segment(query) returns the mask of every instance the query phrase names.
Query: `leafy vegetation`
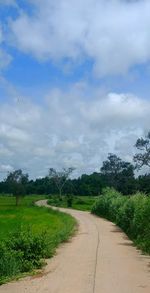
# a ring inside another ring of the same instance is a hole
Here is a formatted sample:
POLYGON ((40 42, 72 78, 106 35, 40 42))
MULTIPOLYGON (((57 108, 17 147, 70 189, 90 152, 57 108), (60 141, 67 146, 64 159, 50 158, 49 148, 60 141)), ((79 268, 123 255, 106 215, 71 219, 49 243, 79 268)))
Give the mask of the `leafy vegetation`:
MULTIPOLYGON (((59 195, 61 198, 62 194, 63 188, 67 180, 71 174, 74 170, 75 169, 71 167, 69 168, 64 168, 60 171, 56 171, 56 169, 52 168, 49 169, 49 178, 54 181, 59 192, 59 195)), ((71 201, 71 198, 70 199, 71 201)))
POLYGON ((0 241, 0 284, 21 274, 27 273, 35 269, 39 269, 44 263, 44 259, 50 257, 54 254, 55 250, 59 243, 66 241, 73 232, 75 227, 75 220, 70 216, 50 209, 33 206, 33 201, 41 199, 41 196, 28 196, 23 199, 20 206, 16 207, 14 197, 0 197, 0 224, 1 228, 0 241))
POLYGON ((93 206, 92 211, 96 215, 104 217, 114 222, 123 229, 129 237, 133 240, 136 245, 146 253, 150 253, 150 198, 144 194, 138 193, 132 196, 128 197, 122 196, 122 194, 114 190, 115 189, 106 188, 103 192, 102 196, 100 196, 93 206))
MULTIPOLYGON (((43 178, 39 178, 35 180, 29 180, 28 174, 23 174, 22 170, 17 170, 9 174, 6 179, 0 182, 0 193, 9 194, 13 194, 16 198, 16 204, 19 204, 21 198, 25 194, 32 194, 55 195, 59 193, 60 196, 66 195, 85 196, 96 196, 100 194, 104 188, 109 187, 113 187, 118 191, 125 195, 130 195, 135 193, 139 190, 148 194, 150 193, 150 174, 141 175, 135 179, 134 172, 135 167, 130 163, 124 161, 118 157, 114 154, 108 154, 108 158, 103 162, 100 172, 95 172, 89 175, 85 174, 82 175, 78 178, 68 178, 73 170, 73 168, 64 169, 61 171, 56 171, 55 169, 51 168, 48 175, 43 178)), ((148 159, 149 154, 146 153, 145 157, 148 159)))
POLYGON ((58 196, 50 196, 48 200, 48 204, 54 206, 62 207, 66 208, 70 207, 77 210, 87 211, 91 211, 91 209, 97 197, 83 196, 64 196, 61 198, 58 196), (70 198, 71 200, 71 205, 70 202, 70 198))
POLYGON ((11 193, 15 196, 16 200, 16 204, 18 207, 20 199, 25 195, 25 185, 27 184, 28 180, 28 174, 23 174, 22 170, 20 169, 18 170, 13 171, 15 172, 10 172, 7 177, 5 182, 8 187, 9 192, 11 193))
POLYGON ((140 169, 144 166, 146 166, 150 167, 150 130, 145 137, 146 138, 138 138, 135 145, 139 152, 135 155, 133 159, 136 164, 136 168, 139 169, 140 169))
POLYGON ((133 159, 134 165, 129 162, 124 161, 115 154, 109 153, 107 159, 103 161, 102 165, 99 172, 95 172, 89 175, 83 173, 78 179, 71 179, 70 176, 74 170, 72 167, 68 168, 63 168, 60 172, 53 168, 49 168, 49 173, 43 178, 39 178, 35 180, 29 180, 29 175, 23 173, 20 169, 9 173, 5 179, 0 183, 0 193, 9 194, 13 194, 16 198, 16 205, 20 204, 19 203, 20 197, 26 194, 37 194, 54 195, 59 192, 60 196, 65 194, 69 195, 94 196, 101 194, 102 190, 107 187, 113 187, 124 195, 130 195, 135 193, 139 190, 149 195, 150 191, 150 174, 141 175, 137 178, 135 178, 134 170, 137 169, 138 170, 145 166, 150 167, 150 130, 144 138, 138 138, 135 145, 138 151, 138 153, 134 155, 133 159))

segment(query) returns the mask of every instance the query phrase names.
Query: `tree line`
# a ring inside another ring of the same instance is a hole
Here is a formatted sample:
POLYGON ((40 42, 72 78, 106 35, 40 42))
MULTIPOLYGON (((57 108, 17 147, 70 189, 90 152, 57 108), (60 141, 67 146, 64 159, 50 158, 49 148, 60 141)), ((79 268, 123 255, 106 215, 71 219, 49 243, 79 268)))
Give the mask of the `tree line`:
POLYGON ((6 178, 6 179, 0 182, 0 193, 11 194, 16 195, 16 204, 18 205, 20 196, 32 194, 51 195, 58 194, 58 192, 61 197, 64 194, 79 195, 83 195, 95 196, 101 194, 103 188, 108 187, 112 187, 120 192, 125 195, 133 194, 137 191, 141 191, 147 194, 150 194, 150 174, 141 175, 135 178, 135 169, 139 170, 144 166, 150 166, 150 131, 145 138, 139 138, 136 143, 136 148, 138 149, 138 153, 134 156, 133 160, 135 164, 128 162, 124 161, 116 155, 110 153, 105 161, 103 162, 99 172, 95 172, 89 175, 85 174, 76 179, 71 179, 70 176, 74 170, 72 167, 58 171, 53 168, 49 168, 49 174, 43 178, 38 179, 34 180, 29 180, 29 175, 24 173, 21 169, 10 172, 6 178))

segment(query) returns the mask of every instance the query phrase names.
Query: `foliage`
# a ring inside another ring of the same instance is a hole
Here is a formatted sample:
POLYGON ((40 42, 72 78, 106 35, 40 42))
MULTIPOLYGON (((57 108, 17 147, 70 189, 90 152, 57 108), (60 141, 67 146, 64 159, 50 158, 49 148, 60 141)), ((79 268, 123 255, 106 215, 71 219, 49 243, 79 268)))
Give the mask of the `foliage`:
POLYGON ((107 185, 116 189, 124 194, 126 194, 133 193, 135 188, 134 183, 135 179, 134 178, 134 168, 132 164, 128 162, 126 162, 122 160, 114 154, 109 154, 107 160, 103 162, 103 166, 101 168, 101 173, 105 176, 107 184, 107 185))
POLYGON ((96 214, 96 215, 104 217, 114 222, 124 230, 130 238, 134 241, 137 246, 147 253, 150 253, 150 198, 145 195, 146 194, 138 193, 129 197, 122 196, 122 195, 113 189, 107 187, 103 192, 102 196, 100 196, 93 206, 92 209, 92 213, 96 214))
MULTIPOLYGON (((0 193, 16 193, 20 195, 25 192, 27 194, 36 194, 55 195, 59 192, 60 198, 62 195, 69 194, 85 196, 96 196, 101 194, 103 188, 109 186, 114 187, 125 194, 129 194, 133 193, 136 189, 136 180, 133 173, 133 167, 129 162, 124 162, 115 155, 110 154, 107 159, 110 159, 111 163, 118 161, 116 164, 119 168, 120 171, 116 173, 112 172, 112 175, 108 170, 105 173, 102 167, 102 172, 99 173, 95 172, 89 175, 84 174, 80 177, 76 179, 70 179, 69 177, 71 173, 74 169, 72 168, 65 169, 58 171, 52 168, 49 171, 49 175, 44 178, 39 178, 34 181, 32 180, 24 180, 21 185, 13 183, 13 191, 10 187, 9 180, 6 180, 0 183, 0 193)), ((104 161, 104 163, 108 161, 104 161)))
POLYGON ((0 242, 0 284, 1 284, 6 280, 19 274, 21 269, 21 263, 20 254, 15 252, 16 251, 9 250, 5 243, 0 242))
POLYGON ((32 230, 23 228, 23 229, 18 230, 11 234, 5 241, 1 242, 0 247, 1 245, 1 251, 2 255, 0 257, 0 282, 2 283, 5 278, 9 277, 13 277, 21 273, 32 271, 35 268, 39 268, 43 265, 42 259, 51 256, 50 246, 48 244, 48 236, 43 231, 41 234, 35 235, 32 230))
POLYGON ((70 198, 70 194, 69 196, 63 196, 60 201, 60 199, 59 196, 50 196, 48 202, 49 205, 60 207, 66 207, 64 208, 71 207, 74 209, 86 211, 90 211, 96 199, 95 197, 85 196, 71 196, 72 204, 70 207, 68 204, 68 198, 70 198))
POLYGON ((43 178, 39 178, 34 180, 29 180, 27 174, 21 174, 25 175, 24 180, 21 181, 21 185, 17 183, 10 184, 10 180, 5 180, 2 182, 0 182, 0 193, 7 194, 18 194, 19 201, 23 194, 55 195, 59 193, 60 198, 61 197, 66 194, 71 194, 77 196, 96 196, 100 195, 103 189, 107 187, 114 187, 118 191, 125 195, 130 195, 140 191, 150 194, 150 176, 149 174, 141 176, 135 179, 134 172, 134 166, 130 163, 122 160, 114 154, 108 154, 108 158, 104 161, 100 172, 95 172, 89 175, 83 174, 78 178, 69 178, 70 175, 74 168, 65 169, 58 171, 54 170, 56 169, 51 168, 49 172, 49 176, 43 178))
POLYGON ((70 216, 50 209, 37 207, 32 205, 32 202, 42 197, 37 196, 31 197, 29 196, 24 198, 19 209, 15 206, 15 197, 0 197, 0 225, 1 229, 0 240, 0 284, 23 273, 31 271, 36 268, 40 268, 43 264, 43 259, 50 257, 54 254, 55 250, 59 243, 67 240, 69 236, 73 233, 75 225, 75 220, 70 216))
POLYGON ((145 138, 138 138, 135 145, 136 147, 140 152, 135 155, 134 158, 134 162, 136 163, 136 167, 137 169, 141 169, 141 167, 145 166, 149 166, 150 168, 150 130, 147 135, 146 134, 145 138))
POLYGON ((66 196, 67 206, 69 208, 71 208, 73 203, 73 196, 71 194, 67 194, 66 196))
POLYGON ((23 174, 22 170, 20 169, 9 173, 5 181, 5 182, 8 187, 8 192, 12 193, 16 198, 16 206, 17 204, 18 206, 20 197, 25 195, 25 184, 27 184, 28 180, 28 174, 23 174))
POLYGON ((137 184, 137 188, 140 192, 144 192, 145 194, 150 195, 150 174, 146 174, 144 175, 140 175, 136 180, 137 184))
POLYGON ((58 189, 60 197, 61 197, 63 188, 67 180, 73 171, 75 169, 71 167, 69 168, 64 168, 60 171, 56 171, 54 168, 50 168, 49 171, 49 178, 54 180, 55 183, 58 189))

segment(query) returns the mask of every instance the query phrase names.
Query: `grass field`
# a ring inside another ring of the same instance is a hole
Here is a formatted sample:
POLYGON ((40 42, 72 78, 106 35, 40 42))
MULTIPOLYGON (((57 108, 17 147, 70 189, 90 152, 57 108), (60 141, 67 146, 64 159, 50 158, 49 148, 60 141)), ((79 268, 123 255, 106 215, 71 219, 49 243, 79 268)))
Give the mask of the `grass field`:
POLYGON ((0 283, 2 283, 21 273, 31 271, 37 267, 40 267, 41 261, 33 252, 37 250, 39 255, 43 258, 52 256, 54 253, 56 248, 60 242, 66 241, 73 232, 75 227, 75 220, 69 215, 45 208, 33 206, 33 202, 45 198, 41 196, 29 196, 24 198, 18 207, 15 206, 15 198, 11 197, 6 197, 0 196, 0 243, 1 247, 0 258, 0 283), (28 264, 23 269, 20 265, 20 262, 28 264), (26 251, 29 251, 30 256, 32 254, 31 259, 26 255, 26 251), (15 255, 10 264, 10 259, 9 255, 15 255), (9 269, 12 265, 12 270, 9 269))
MULTIPOLYGON (((98 197, 82 196, 73 196, 72 199, 72 206, 71 208, 78 210, 87 211, 91 211, 92 207, 95 202, 97 198, 98 197)), ((58 196, 53 196, 48 200, 48 204, 51 205, 57 206, 59 207, 63 207, 67 208, 68 206, 67 201, 67 197, 63 196, 61 200, 60 200, 58 196)))
POLYGON ((33 208, 33 202, 44 198, 43 196, 32 196, 24 197, 21 202, 19 207, 16 207, 15 202, 15 198, 10 196, 0 196, 0 228, 1 226, 0 233, 0 238, 1 240, 6 238, 9 234, 9 233, 14 231, 22 225, 28 225, 28 224, 32 225, 35 220, 35 216, 37 212, 37 209, 33 208))

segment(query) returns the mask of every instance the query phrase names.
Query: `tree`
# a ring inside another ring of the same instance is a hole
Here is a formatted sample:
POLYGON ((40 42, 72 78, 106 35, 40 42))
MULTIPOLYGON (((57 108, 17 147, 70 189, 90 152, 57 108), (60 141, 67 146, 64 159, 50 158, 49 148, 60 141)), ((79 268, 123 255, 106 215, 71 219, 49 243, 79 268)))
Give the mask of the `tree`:
POLYGON ((138 170, 142 168, 143 166, 147 166, 150 167, 150 130, 147 135, 146 134, 145 138, 138 138, 136 142, 135 146, 140 152, 136 154, 135 153, 134 159, 133 157, 135 164, 136 162, 136 167, 138 170))
POLYGON ((74 170, 74 168, 72 167, 68 168, 64 168, 60 171, 56 171, 56 169, 52 168, 49 169, 49 178, 54 180, 55 183, 59 192, 59 196, 61 197, 62 195, 62 191, 65 184, 67 180, 71 174, 74 170))
POLYGON ((133 165, 129 162, 126 162, 122 160, 114 154, 108 154, 108 157, 106 161, 104 161, 102 166, 100 170, 101 170, 101 174, 103 175, 105 182, 107 186, 113 187, 124 194, 126 194, 133 193, 135 186, 134 173, 134 169, 133 165))
POLYGON ((5 182, 8 186, 8 188, 9 192, 13 194, 16 198, 16 206, 20 205, 19 204, 20 198, 25 195, 25 185, 27 184, 28 180, 28 174, 23 174, 22 170, 20 169, 10 172, 7 177, 5 181, 5 182))
POLYGON ((136 179, 137 185, 138 190, 145 193, 146 194, 150 196, 150 174, 143 174, 145 175, 141 175, 136 179))

